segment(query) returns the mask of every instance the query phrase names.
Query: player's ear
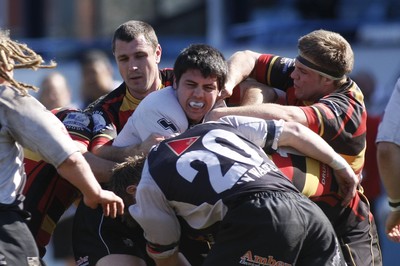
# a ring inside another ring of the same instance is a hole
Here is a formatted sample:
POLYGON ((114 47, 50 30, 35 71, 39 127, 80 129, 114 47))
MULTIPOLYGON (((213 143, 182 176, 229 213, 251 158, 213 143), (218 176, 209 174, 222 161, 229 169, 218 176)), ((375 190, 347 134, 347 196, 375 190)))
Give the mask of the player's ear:
POLYGON ((156 63, 159 64, 161 60, 162 50, 161 46, 159 43, 157 46, 155 55, 156 63))
POLYGON ((126 187, 126 193, 130 195, 134 195, 136 192, 137 186, 135 185, 130 185, 126 187))
POLYGON ((335 81, 332 79, 322 76, 322 79, 325 86, 329 86, 329 87, 333 86, 335 81))

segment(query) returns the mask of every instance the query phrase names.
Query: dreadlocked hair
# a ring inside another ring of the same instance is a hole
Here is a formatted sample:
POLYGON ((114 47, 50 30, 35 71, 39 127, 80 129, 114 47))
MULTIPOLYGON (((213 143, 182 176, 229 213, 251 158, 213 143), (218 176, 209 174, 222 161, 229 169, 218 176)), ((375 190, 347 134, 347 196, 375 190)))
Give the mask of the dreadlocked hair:
POLYGON ((9 72, 15 69, 31 69, 36 70, 39 68, 52 68, 56 67, 56 63, 51 60, 49 64, 44 64, 44 61, 41 56, 37 54, 25 44, 20 43, 16 41, 11 40, 9 36, 9 31, 0 30, 0 77, 10 83, 11 85, 20 90, 23 95, 27 95, 29 88, 37 92, 38 88, 32 85, 21 82, 16 81, 9 72))

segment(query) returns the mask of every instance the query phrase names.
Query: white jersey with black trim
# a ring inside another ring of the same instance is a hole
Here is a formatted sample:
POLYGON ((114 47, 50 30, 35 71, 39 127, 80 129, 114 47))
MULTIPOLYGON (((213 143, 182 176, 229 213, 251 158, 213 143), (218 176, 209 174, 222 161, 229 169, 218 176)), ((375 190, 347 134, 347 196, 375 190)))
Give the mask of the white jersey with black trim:
POLYGON ((161 90, 153 92, 144 98, 130 117, 121 131, 113 141, 113 146, 125 147, 131 145, 137 145, 141 143, 149 137, 153 133, 166 137, 174 136, 187 130, 189 125, 188 119, 178 101, 175 91, 172 87, 168 87, 161 90))

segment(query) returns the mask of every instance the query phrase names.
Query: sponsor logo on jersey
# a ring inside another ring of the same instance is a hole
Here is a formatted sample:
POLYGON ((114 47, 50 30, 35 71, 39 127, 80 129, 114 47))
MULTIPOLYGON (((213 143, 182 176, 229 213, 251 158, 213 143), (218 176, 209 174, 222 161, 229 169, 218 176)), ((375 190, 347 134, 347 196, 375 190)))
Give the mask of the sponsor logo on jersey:
MULTIPOLYGON (((337 103, 336 103, 331 100, 325 99, 321 99, 320 102, 321 103, 325 104, 327 108, 331 109, 333 113, 336 117, 340 117, 340 116, 342 113, 342 109, 339 107, 338 107, 337 103)), ((326 117, 331 119, 335 117, 333 117, 329 115, 329 112, 325 112, 326 117)))
POLYGON ((175 133, 179 133, 178 129, 177 128, 174 123, 163 117, 164 118, 159 119, 157 122, 160 126, 166 130, 167 130, 171 129, 170 130, 175 133))
POLYGON ((88 256, 83 256, 85 257, 81 257, 77 260, 76 261, 76 265, 79 266, 85 266, 89 265, 89 260, 88 256))
POLYGON ((295 60, 291 58, 284 58, 284 57, 280 59, 280 64, 284 66, 282 70, 283 73, 287 73, 294 65, 295 60))
POLYGON ((106 122, 104 118, 101 114, 97 113, 92 114, 94 126, 93 128, 93 132, 98 132, 106 127, 106 122))
POLYGON ((63 121, 64 125, 68 128, 81 129, 88 129, 88 127, 90 123, 90 119, 86 114, 78 112, 74 112, 67 114, 67 115, 63 121))
POLYGON ((43 265, 40 262, 39 257, 27 257, 27 260, 28 266, 38 266, 43 265))
POLYGON ((253 254, 252 251, 249 250, 241 257, 239 263, 243 265, 254 266, 290 266, 293 264, 286 263, 282 261, 278 261, 272 256, 264 257, 253 254))

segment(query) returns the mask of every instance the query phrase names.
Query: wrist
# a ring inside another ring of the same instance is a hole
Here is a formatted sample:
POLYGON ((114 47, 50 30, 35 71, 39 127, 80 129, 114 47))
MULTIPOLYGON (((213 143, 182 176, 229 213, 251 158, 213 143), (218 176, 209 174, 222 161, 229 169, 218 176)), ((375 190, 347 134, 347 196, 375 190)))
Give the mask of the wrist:
POLYGON ((348 164, 344 158, 339 155, 336 155, 332 160, 329 165, 332 169, 337 170, 345 169, 346 168, 348 164))

